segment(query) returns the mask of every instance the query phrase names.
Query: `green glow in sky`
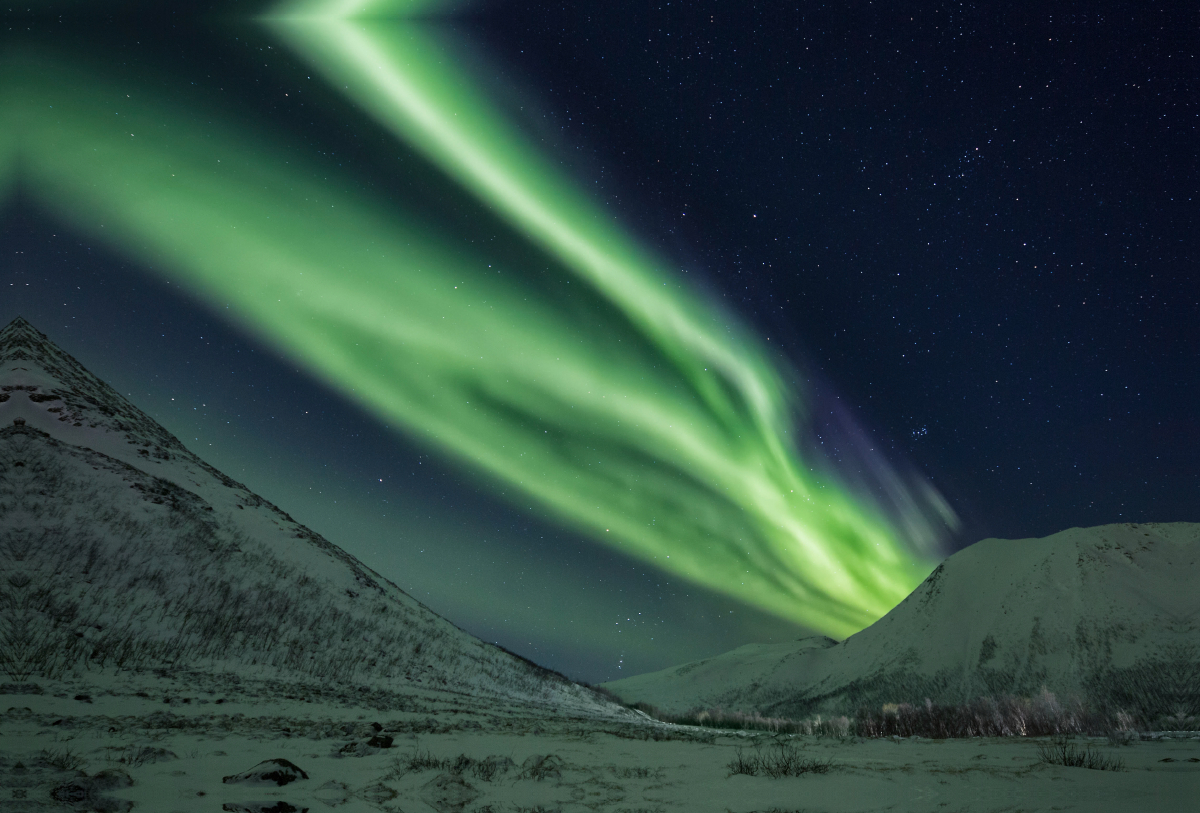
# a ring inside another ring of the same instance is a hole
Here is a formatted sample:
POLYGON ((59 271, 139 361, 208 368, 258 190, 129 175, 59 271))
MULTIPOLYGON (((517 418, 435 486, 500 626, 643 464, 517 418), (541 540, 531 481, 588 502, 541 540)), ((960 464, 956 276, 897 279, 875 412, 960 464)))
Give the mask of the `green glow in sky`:
POLYGON ((300 156, 282 142, 253 137, 218 113, 176 109, 146 83, 104 79, 37 52, 7 55, 0 97, 0 185, 16 165, 23 188, 72 224, 108 241, 237 318, 312 371, 385 419, 487 473, 514 499, 533 498, 560 518, 625 553, 798 623, 841 637, 865 627, 899 602, 930 571, 871 506, 830 480, 818 481, 797 451, 792 420, 797 400, 758 341, 701 300, 546 161, 460 71, 430 26, 396 16, 404 9, 431 10, 435 4, 336 2, 294 4, 265 22, 321 74, 560 267, 577 306, 565 309, 558 294, 512 283, 522 272, 395 205, 356 191, 334 168, 300 156))

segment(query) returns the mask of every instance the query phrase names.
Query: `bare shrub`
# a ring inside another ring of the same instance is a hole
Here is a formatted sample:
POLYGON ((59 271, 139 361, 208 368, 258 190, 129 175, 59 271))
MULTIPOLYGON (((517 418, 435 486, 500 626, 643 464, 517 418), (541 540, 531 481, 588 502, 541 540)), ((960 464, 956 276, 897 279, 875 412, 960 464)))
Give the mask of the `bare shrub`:
POLYGON ((798 776, 810 773, 823 774, 828 773, 832 766, 832 762, 807 757, 798 749, 790 745, 780 744, 764 753, 755 753, 747 758, 742 749, 737 749, 736 756, 729 764, 730 775, 766 776, 773 779, 798 776))
POLYGON ((139 746, 131 745, 122 749, 117 755, 115 761, 133 768, 139 767, 145 764, 150 764, 177 759, 177 755, 166 749, 149 746, 139 746))
POLYGON ((1044 690, 1033 698, 1007 696, 980 698, 964 704, 936 704, 928 699, 921 705, 899 704, 886 705, 877 710, 861 708, 853 723, 854 734, 865 737, 917 736, 933 738, 1005 737, 1010 736, 1051 736, 1073 734, 1103 734, 1115 728, 1124 731, 1135 730, 1134 720, 1121 712, 1111 717, 1088 709, 1078 702, 1060 703, 1053 693, 1044 690))
POLYGON ((43 749, 38 755, 38 760, 44 765, 59 771, 68 771, 73 772, 81 770, 86 761, 78 754, 68 747, 60 749, 43 749))
POLYGON ((1125 770, 1124 761, 1118 757, 1109 757, 1090 747, 1078 747, 1065 738, 1055 738, 1052 742, 1039 744, 1038 751, 1038 763, 1107 771, 1121 772, 1125 770))
POLYGON ((729 763, 728 768, 731 775, 745 775, 754 776, 757 772, 757 763, 753 756, 748 760, 744 755, 743 749, 738 748, 736 753, 736 757, 729 763))

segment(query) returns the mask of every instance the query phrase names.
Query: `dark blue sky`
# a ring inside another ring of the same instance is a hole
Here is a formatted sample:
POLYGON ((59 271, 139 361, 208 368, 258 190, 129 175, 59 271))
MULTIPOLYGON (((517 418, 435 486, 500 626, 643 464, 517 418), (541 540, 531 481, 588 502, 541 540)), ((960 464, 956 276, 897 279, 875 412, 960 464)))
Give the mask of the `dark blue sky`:
MULTIPOLYGON (((924 472, 965 520, 959 546, 986 536, 1024 537, 1108 522, 1200 520, 1200 337, 1200 285, 1195 281, 1198 87, 1197 10, 1158 11, 1131 4, 766 4, 617 2, 605 4, 486 3, 455 23, 481 74, 524 126, 647 243, 688 270, 691 279, 752 324, 793 362, 798 383, 842 404, 894 462, 924 472)), ((242 329, 126 259, 67 231, 18 197, 0 217, 0 320, 22 314, 210 460, 469 630, 575 677, 596 681, 707 655, 757 640, 780 640, 803 631, 625 560, 544 519, 537 506, 499 499, 481 482, 360 411, 242 329)), ((438 188, 436 205, 474 229, 471 204, 330 90, 314 85, 304 101, 281 106, 273 90, 301 70, 282 55, 262 65, 253 54, 267 40, 251 26, 229 22, 225 6, 183 4, 147 13, 5 15, 7 44, 31 38, 63 48, 87 48, 187 99, 202 97, 334 164, 376 194, 438 188)))
POLYGON ((1197 277, 1198 10, 1162 11, 1131 3, 857 3, 622 3, 619 11, 568 4, 495 8, 485 29, 493 48, 542 94, 539 101, 602 173, 614 201, 638 213, 644 237, 703 270, 717 291, 795 357, 828 379, 880 438, 932 477, 968 521, 963 543, 987 535, 1018 537, 1107 522, 1193 519, 1200 500, 1198 397, 1200 289, 1197 277))

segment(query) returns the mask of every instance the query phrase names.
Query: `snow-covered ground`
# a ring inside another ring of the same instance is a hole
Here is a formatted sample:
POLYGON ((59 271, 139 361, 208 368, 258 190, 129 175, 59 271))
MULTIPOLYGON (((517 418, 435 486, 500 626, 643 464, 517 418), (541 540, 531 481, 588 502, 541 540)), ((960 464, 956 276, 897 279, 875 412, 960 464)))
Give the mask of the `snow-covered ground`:
MULTIPOLYGON (((1026 738, 941 741, 792 737, 725 732, 659 723, 460 630, 336 547, 208 465, 26 323, 17 321, 0 334, 0 811, 302 811, 323 809, 486 813, 548 811, 1186 810, 1200 791, 1200 741, 1182 733, 1129 746, 1079 739, 1073 745, 1101 758, 1124 760, 1124 771, 1101 771, 1039 762, 1039 742, 1026 738), (761 759, 818 769, 780 778, 737 771, 761 759)), ((1112 663, 1126 665, 1122 641, 1151 634, 1155 618, 1175 618, 1186 641, 1194 628, 1194 595, 1154 598, 1154 589, 1176 578, 1185 588, 1194 583, 1195 545, 1160 525, 1131 548, 1126 533, 1100 549, 1094 569, 1042 565, 1042 586, 1015 583, 1028 556, 1017 550, 1011 570, 988 571, 989 586, 966 596, 957 586, 954 561, 897 609, 921 609, 906 622, 889 621, 890 635, 911 648, 924 636, 950 636, 917 651, 934 668, 952 668, 963 656, 1019 671, 1029 661, 1013 655, 1035 630, 1057 647, 1064 619, 1091 617, 1061 597, 1078 594, 1069 574, 1105 575, 1178 549, 1150 580, 1109 578, 1083 598, 1103 608, 1114 583, 1156 608, 1124 619, 1129 635, 1114 640, 1112 663), (986 591, 1024 597, 1023 628, 991 645, 938 623, 937 614, 973 611, 986 591), (903 633, 905 622, 926 625, 903 633)), ((727 695, 756 675, 784 675, 778 665, 848 647, 812 638, 795 646, 743 648, 730 663, 690 670, 727 695)), ((855 657, 863 669, 895 657, 894 648, 855 657)))
POLYGON ((80 685, 45 683, 67 696, 0 695, 0 721, 0 810, 53 810, 53 796, 92 794, 81 806, 63 804, 61 810, 210 811, 316 810, 464 813, 678 811, 913 811, 1190 811, 1200 792, 1200 740, 1180 736, 1116 747, 1102 738, 1073 740, 1074 746, 1124 763, 1126 771, 1114 772, 1039 763, 1038 747, 1047 741, 1028 738, 933 740, 778 739, 764 734, 716 734, 708 730, 510 710, 498 702, 489 709, 456 709, 434 698, 402 712, 360 705, 263 697, 232 700, 215 707, 219 694, 180 698, 109 696, 92 689, 91 703, 73 699, 80 685), (735 760, 777 756, 781 744, 804 760, 829 764, 828 772, 778 778, 731 774, 735 760), (308 776, 286 784, 222 781, 276 758, 286 760, 308 776), (390 748, 368 745, 376 737, 391 738, 390 748))

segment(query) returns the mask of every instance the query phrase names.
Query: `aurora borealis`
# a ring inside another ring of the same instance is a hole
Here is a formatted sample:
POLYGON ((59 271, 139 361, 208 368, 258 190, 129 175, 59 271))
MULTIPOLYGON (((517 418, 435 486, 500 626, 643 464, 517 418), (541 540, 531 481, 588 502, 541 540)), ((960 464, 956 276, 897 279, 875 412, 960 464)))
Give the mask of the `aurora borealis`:
MULTIPOLYGON (((927 482, 895 476, 883 450, 871 458, 890 500, 872 499, 850 461, 820 454, 810 436, 815 402, 803 367, 764 341, 764 328, 702 290, 645 225, 592 194, 586 180, 548 151, 476 75, 479 63, 458 58, 473 46, 440 21, 435 3, 302 3, 236 8, 238 26, 220 35, 257 54, 274 48, 304 82, 305 114, 373 140, 377 153, 409 155, 373 186, 290 131, 223 99, 236 74, 136 70, 47 38, 10 41, 3 54, 0 182, 36 209, 193 296, 386 424, 471 472, 506 499, 646 565, 806 627, 840 637, 855 632, 895 605, 931 568, 939 531, 924 518, 945 503, 927 482), (179 88, 208 82, 204 93, 179 88)), ((860 271, 848 265, 829 279, 824 268, 803 285, 833 301, 839 272, 848 287, 860 271)), ((869 350, 823 372, 836 385, 869 350)))
POLYGON ((916 557, 878 511, 829 480, 818 481, 790 438, 793 397, 753 337, 733 329, 604 220, 504 127, 502 119, 444 70, 432 84, 438 53, 397 44, 420 41, 417 30, 379 41, 351 40, 351 22, 319 18, 309 32, 386 66, 370 78, 400 89, 388 94, 371 85, 357 94, 384 96, 373 106, 400 122, 397 129, 594 291, 582 312, 569 315, 506 284, 508 268, 413 226, 406 214, 305 178, 304 168, 279 159, 285 150, 239 136, 231 126, 200 141, 187 137, 186 119, 146 88, 119 86, 39 63, 36 56, 18 58, 4 103, 6 131, 20 133, 19 164, 29 186, 76 225, 176 276, 217 306, 229 304, 242 320, 321 376, 387 418, 542 501, 554 514, 635 557, 828 634, 845 636, 872 622, 907 594, 932 566, 916 557))

